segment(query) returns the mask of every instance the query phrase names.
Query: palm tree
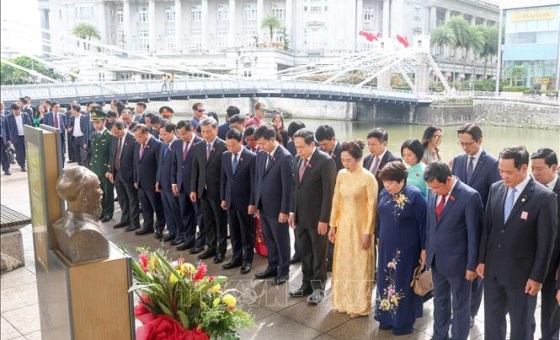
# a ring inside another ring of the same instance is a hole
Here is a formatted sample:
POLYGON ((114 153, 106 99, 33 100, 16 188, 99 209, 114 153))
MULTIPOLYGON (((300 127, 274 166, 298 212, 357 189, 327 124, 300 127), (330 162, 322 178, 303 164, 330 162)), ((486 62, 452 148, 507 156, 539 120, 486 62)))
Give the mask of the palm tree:
MULTIPOLYGON (((79 23, 73 28, 72 33, 75 36, 81 39, 91 41, 93 37, 93 39, 97 40, 101 40, 101 35, 98 29, 94 26, 90 24, 86 23, 79 23)), ((83 45, 84 49, 89 50, 90 48, 90 43, 86 43, 84 40, 83 45)), ((78 44, 79 47, 79 41, 78 44)))
POLYGON ((467 47, 469 38, 468 36, 469 34, 469 23, 461 16, 453 16, 450 20, 445 23, 445 26, 449 27, 453 33, 454 37, 452 47, 454 51, 453 70, 452 69, 453 77, 453 81, 455 81, 455 71, 457 59, 457 53, 458 49, 467 47))
POLYGON ((442 48, 445 46, 453 46, 455 38, 451 29, 444 25, 436 28, 431 32, 431 43, 432 45, 440 48, 440 55, 444 54, 443 53, 442 48))
POLYGON ((483 74, 485 80, 486 79, 487 73, 487 67, 488 57, 492 62, 492 57, 497 55, 498 49, 498 39, 499 33, 498 29, 496 25, 490 26, 482 26, 482 29, 484 37, 484 43, 483 47, 480 51, 480 56, 484 58, 484 70, 483 74))
MULTIPOLYGON (((484 37, 483 30, 482 26, 468 25, 468 39, 464 47, 465 51, 463 67, 463 75, 466 71, 466 63, 469 51, 474 51, 473 56, 479 55, 479 51, 481 51, 484 45, 484 37)), ((476 58, 472 58, 474 59, 473 64, 473 71, 471 79, 473 75, 476 79, 476 58)))
POLYGON ((276 17, 272 15, 267 15, 262 19, 261 24, 261 28, 269 28, 270 40, 271 45, 273 41, 273 30, 275 29, 279 29, 283 26, 282 25, 279 19, 276 17))

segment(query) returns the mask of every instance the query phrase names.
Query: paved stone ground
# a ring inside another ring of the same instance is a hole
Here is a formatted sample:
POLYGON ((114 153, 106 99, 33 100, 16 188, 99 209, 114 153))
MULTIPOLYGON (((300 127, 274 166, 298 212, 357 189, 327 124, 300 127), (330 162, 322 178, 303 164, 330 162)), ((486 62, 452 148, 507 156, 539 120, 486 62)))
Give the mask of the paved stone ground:
MULTIPOLYGON (((208 262, 209 274, 224 274, 230 277, 230 287, 237 287, 244 293, 242 299, 252 302, 244 307, 256 318, 256 328, 241 332, 242 339, 370 339, 375 338, 430 339, 432 335, 433 321, 433 305, 431 300, 424 305, 424 316, 416 321, 413 335, 397 337, 390 331, 380 330, 372 315, 355 319, 332 310, 329 298, 317 307, 309 307, 304 299, 296 299, 288 297, 288 291, 299 287, 301 280, 301 268, 299 264, 291 266, 290 283, 277 288, 269 281, 253 280, 254 274, 266 268, 266 258, 256 255, 252 273, 242 276, 237 269, 225 271, 218 265, 208 262)), ((1 340, 16 339, 41 339, 33 249, 32 230, 30 225, 22 228, 26 266, 1 275, 1 340)), ((132 251, 139 246, 148 246, 153 249, 160 247, 168 251, 171 257, 182 255, 190 262, 196 262, 195 256, 187 252, 180 254, 167 244, 161 244, 151 235, 137 236, 122 229, 113 230, 112 225, 117 222, 120 215, 117 204, 114 220, 101 226, 106 237, 117 245, 122 244, 132 251)), ((12 166, 13 176, 1 176, 1 203, 30 217, 28 187, 26 174, 19 172, 19 168, 12 166)), ((470 333, 470 339, 483 339, 484 320, 482 307, 475 324, 470 333)), ((228 250, 225 262, 229 261, 231 255, 228 250)), ((537 323, 539 321, 540 305, 537 309, 537 323)), ((541 335, 538 329, 535 339, 541 335)))

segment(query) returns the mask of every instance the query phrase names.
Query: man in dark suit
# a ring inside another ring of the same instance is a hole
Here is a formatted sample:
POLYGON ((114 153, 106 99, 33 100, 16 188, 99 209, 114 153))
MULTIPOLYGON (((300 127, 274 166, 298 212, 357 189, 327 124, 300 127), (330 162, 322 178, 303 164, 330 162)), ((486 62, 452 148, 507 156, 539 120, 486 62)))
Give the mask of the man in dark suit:
POLYGON ((74 156, 74 160, 80 165, 84 165, 87 159, 87 152, 89 145, 89 140, 91 133, 91 125, 89 120, 89 116, 82 115, 79 106, 73 105, 70 110, 71 110, 71 117, 68 123, 68 130, 71 131, 73 137, 72 140, 72 144, 74 156))
POLYGON ((226 212, 220 207, 221 203, 220 198, 220 181, 222 154, 227 150, 225 142, 217 137, 217 121, 210 117, 204 119, 200 122, 201 132, 204 142, 194 146, 193 151, 194 155, 191 182, 191 190, 190 197, 192 202, 201 201, 202 214, 204 221, 208 249, 198 257, 201 259, 206 259, 214 256, 213 263, 220 263, 224 261, 225 253, 227 249, 227 219, 226 212))
POLYGON ((194 203, 190 200, 190 184, 192 171, 193 155, 194 155, 192 147, 202 141, 195 133, 192 125, 189 120, 182 120, 177 123, 178 136, 181 141, 181 147, 175 149, 175 155, 173 165, 173 173, 177 175, 172 179, 172 188, 173 192, 178 194, 181 212, 182 223, 178 227, 178 238, 183 242, 176 247, 179 251, 191 249, 191 253, 195 254, 203 250, 206 241, 202 226, 199 227, 200 230, 199 237, 196 237, 197 217, 197 212, 200 208, 198 202, 194 203))
POLYGON ((289 280, 290 245, 288 219, 290 210, 290 203, 292 184, 292 166, 293 158, 287 150, 276 141, 274 128, 268 124, 256 129, 254 137, 261 151, 257 155, 255 177, 255 204, 260 214, 262 229, 268 253, 268 268, 263 272, 256 274, 256 279, 262 279, 273 277, 273 285, 282 285, 289 280))
MULTIPOLYGON (((315 140, 319 143, 320 149, 328 154, 334 160, 336 167, 337 172, 343 168, 341 157, 342 144, 336 139, 334 128, 328 125, 320 125, 315 132, 315 140)), ((332 271, 334 244, 328 241, 327 260, 327 271, 332 271)))
POLYGON ((110 174, 109 178, 115 186, 121 211, 121 217, 120 222, 114 225, 114 229, 126 227, 126 231, 132 231, 140 228, 139 217, 139 204, 138 191, 134 185, 135 181, 134 177, 135 141, 134 135, 126 128, 123 120, 117 120, 113 125, 111 131, 113 135, 110 159, 110 174))
POLYGON ((182 142, 176 136, 176 125, 170 121, 165 121, 160 128, 160 136, 163 143, 160 151, 159 160, 156 176, 156 191, 160 193, 163 204, 163 209, 168 232, 163 237, 163 242, 171 241, 171 246, 176 246, 182 243, 182 239, 178 237, 178 228, 182 223, 181 212, 178 197, 178 192, 174 192, 172 189, 173 178, 176 178, 176 173, 173 165, 175 154, 177 149, 182 149, 182 142))
POLYGON ((294 144, 298 154, 293 167, 293 187, 291 195, 291 206, 289 220, 289 225, 297 232, 299 250, 302 260, 302 270, 303 276, 301 288, 289 293, 291 297, 298 297, 311 294, 307 300, 309 305, 316 305, 322 302, 327 278, 327 233, 331 210, 332 199, 337 172, 334 160, 327 154, 316 147, 313 132, 305 128, 297 131, 294 135, 294 144))
POLYGON ((126 128, 130 131, 132 131, 134 128, 138 123, 139 122, 134 121, 132 115, 131 111, 128 109, 123 109, 120 119, 125 123, 126 128))
POLYGON ((60 104, 56 102, 52 102, 51 107, 52 111, 46 113, 43 119, 43 124, 56 128, 60 129, 61 144, 63 163, 64 161, 66 150, 66 130, 67 122, 66 115, 60 113, 60 104))
MULTIPOLYGON (((556 291, 556 270, 560 264, 560 223, 557 223, 556 236, 550 264, 542 287, 541 296, 541 332, 543 340, 558 340, 560 332, 560 307, 555 299, 556 291)), ((546 148, 542 148, 531 154, 531 168, 534 179, 547 187, 557 195, 558 207, 558 221, 560 221, 560 180, 557 173, 558 169, 558 159, 557 155, 552 149, 546 148)), ((536 327, 534 316, 533 315, 532 326, 533 334, 536 327)))
POLYGON ((220 197, 222 209, 227 210, 232 249, 232 258, 230 262, 221 266, 225 269, 241 267, 241 274, 250 273, 254 256, 255 236, 255 226, 253 217, 256 211, 254 203, 254 192, 253 188, 254 182, 256 154, 244 148, 242 142, 242 136, 240 131, 236 129, 230 129, 226 134, 226 143, 228 150, 222 154, 221 185, 220 197))
MULTIPOLYGON (((287 132, 289 141, 287 144, 286 148, 290 153, 294 158, 297 154, 293 140, 294 133, 301 129, 306 127, 304 123, 300 121, 292 121, 288 126, 287 132)), ((296 253, 297 255, 297 251, 296 249, 296 253)))
POLYGON ((431 190, 428 196, 428 209, 426 251, 426 260, 427 270, 431 269, 434 286, 434 339, 447 339, 450 325, 452 334, 451 338, 466 340, 469 334, 470 322, 470 306, 471 284, 477 275, 476 271, 478 250, 483 211, 480 196, 476 191, 463 183, 451 173, 451 169, 445 163, 437 161, 429 164, 426 168, 424 174, 424 179, 431 190))
POLYGON ((486 339, 506 339, 506 312, 510 317, 510 339, 531 339, 531 322, 536 306, 536 297, 546 277, 556 235, 558 215, 557 197, 552 191, 528 176, 529 153, 521 146, 506 147, 499 155, 499 169, 502 181, 493 184, 490 190, 484 220, 484 228, 482 232, 477 273, 484 278, 485 333, 486 339))
POLYGON ((20 167, 22 172, 26 172, 26 155, 24 131, 24 125, 32 125, 31 118, 26 112, 22 112, 19 106, 13 103, 10 108, 12 113, 6 116, 6 128, 8 145, 13 144, 15 149, 17 163, 20 167))
MULTIPOLYGON (((480 127, 473 123, 467 123, 457 130, 458 134, 458 141, 464 152, 453 159, 452 173, 464 183, 477 191, 481 196, 482 203, 484 208, 487 202, 488 193, 492 184, 500 180, 498 168, 498 162, 496 158, 489 154, 481 148, 482 140, 482 131, 480 127)), ((471 303, 471 327, 473 326, 482 300, 483 290, 482 278, 478 277, 472 282, 471 303)))
POLYGON ((2 167, 2 171, 3 171, 5 175, 11 175, 10 168, 10 162, 9 158, 6 153, 8 145, 8 135, 6 123, 6 117, 2 109, 0 112, 0 159, 2 167))
POLYGON ((226 133, 229 131, 230 127, 230 120, 232 116, 240 113, 240 111, 238 107, 234 106, 229 106, 226 110, 226 114, 225 121, 224 123, 218 126, 218 137, 224 141, 226 137, 226 133))
POLYGON ((159 192, 155 191, 156 177, 162 143, 150 134, 147 126, 143 124, 138 124, 133 131, 136 141, 134 153, 134 178, 135 186, 138 190, 142 213, 144 221, 142 229, 135 231, 137 235, 149 234, 154 232, 154 211, 157 219, 155 227, 155 237, 159 239, 163 238, 163 231, 165 227, 165 218, 163 213, 163 209, 159 192))
POLYGON ((383 183, 379 176, 381 170, 388 162, 400 160, 401 159, 394 155, 387 149, 388 137, 388 133, 382 128, 376 128, 368 132, 367 137, 367 145, 371 154, 364 158, 363 167, 369 170, 373 174, 374 174, 378 182, 378 187, 380 191, 383 187, 383 183))
POLYGON ((144 102, 139 102, 136 104, 134 121, 140 124, 145 124, 145 111, 147 106, 146 105, 144 102))

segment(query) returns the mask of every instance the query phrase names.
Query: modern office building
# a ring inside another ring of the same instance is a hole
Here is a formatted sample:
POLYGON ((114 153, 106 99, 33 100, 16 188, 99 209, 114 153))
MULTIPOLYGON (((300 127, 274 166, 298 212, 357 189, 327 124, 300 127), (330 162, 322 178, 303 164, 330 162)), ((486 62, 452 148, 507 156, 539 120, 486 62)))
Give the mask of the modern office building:
MULTIPOLYGON (((296 65, 326 62, 339 56, 371 48, 375 42, 370 42, 359 34, 360 30, 380 34, 386 39, 399 35, 411 41, 416 34, 428 34, 434 28, 442 24, 453 15, 462 15, 473 24, 496 24, 498 17, 498 6, 490 0, 304 0, 39 0, 43 27, 50 29, 53 42, 52 53, 63 54, 62 47, 55 44, 65 44, 65 36, 71 35, 72 30, 78 23, 85 22, 96 26, 101 34, 101 43, 118 46, 131 52, 173 59, 214 71, 247 75, 258 73, 258 69, 269 69, 275 65, 277 70, 296 65), (271 38, 269 29, 261 27, 262 19, 268 15, 276 16, 284 28, 274 29, 271 38)), ((448 51, 437 60, 444 70, 452 62, 448 51)))
POLYGON ((560 3, 556 0, 542 0, 522 1, 516 0, 507 2, 503 7, 503 29, 504 27, 502 62, 503 68, 502 77, 514 78, 518 86, 527 86, 542 90, 559 90, 560 57, 560 3))

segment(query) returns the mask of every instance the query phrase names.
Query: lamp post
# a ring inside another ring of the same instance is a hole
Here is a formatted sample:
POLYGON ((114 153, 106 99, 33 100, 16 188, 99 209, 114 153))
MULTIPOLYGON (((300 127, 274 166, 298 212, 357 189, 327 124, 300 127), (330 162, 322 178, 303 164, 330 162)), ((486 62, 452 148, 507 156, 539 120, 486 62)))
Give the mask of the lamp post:
POLYGON ((499 94, 500 88, 499 90, 500 84, 501 73, 502 57, 502 36, 503 14, 503 9, 501 5, 500 6, 499 15, 499 19, 498 30, 499 28, 497 59, 498 57, 497 64, 496 84, 495 87, 495 95, 498 96, 499 94))

